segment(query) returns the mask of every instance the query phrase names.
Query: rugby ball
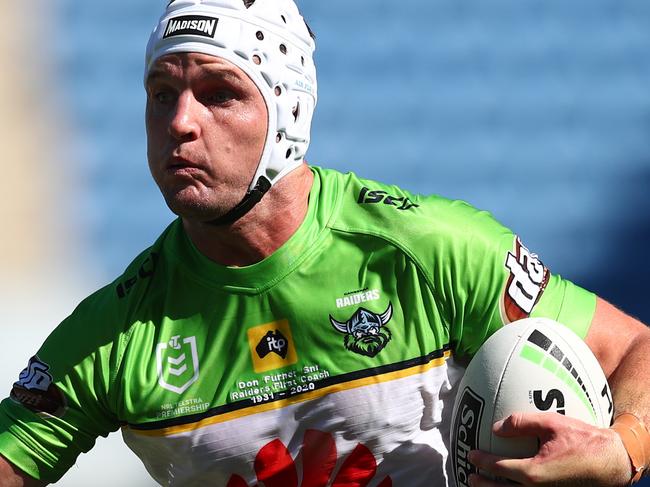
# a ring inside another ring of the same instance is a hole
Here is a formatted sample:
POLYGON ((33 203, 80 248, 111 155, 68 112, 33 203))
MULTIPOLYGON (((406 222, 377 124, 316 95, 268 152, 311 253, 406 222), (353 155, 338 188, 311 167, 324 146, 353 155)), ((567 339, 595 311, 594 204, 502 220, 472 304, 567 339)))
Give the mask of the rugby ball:
POLYGON ((481 347, 470 362, 460 383, 452 414, 450 452, 454 477, 458 486, 466 486, 468 475, 477 471, 467 460, 469 450, 478 449, 504 456, 520 458, 534 456, 538 448, 537 439, 529 437, 503 438, 492 434, 492 424, 516 412, 554 412, 567 415, 599 427, 610 427, 613 413, 612 396, 605 376, 597 360, 584 341, 564 325, 545 318, 527 318, 507 325, 495 332, 481 347))

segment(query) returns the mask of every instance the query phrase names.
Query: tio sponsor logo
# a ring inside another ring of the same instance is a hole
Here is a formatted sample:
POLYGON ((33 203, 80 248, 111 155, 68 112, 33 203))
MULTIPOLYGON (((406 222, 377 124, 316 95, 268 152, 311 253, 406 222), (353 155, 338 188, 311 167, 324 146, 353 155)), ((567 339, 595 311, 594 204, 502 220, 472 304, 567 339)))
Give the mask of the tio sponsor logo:
POLYGON ((286 358, 288 350, 288 341, 279 330, 275 330, 275 333, 269 330, 256 347, 256 351, 259 357, 263 358, 272 352, 283 358, 286 358))
POLYGON ((457 485, 460 487, 468 487, 468 479, 471 473, 477 473, 477 469, 469 462, 467 456, 470 451, 478 448, 478 444, 482 415, 484 407, 484 400, 480 397, 469 388, 465 388, 462 393, 452 432, 452 466, 457 485))
POLYGON ((283 319, 252 327, 247 330, 247 334, 254 371, 260 373, 292 365, 298 361, 298 357, 293 339, 290 325, 287 319, 283 319))

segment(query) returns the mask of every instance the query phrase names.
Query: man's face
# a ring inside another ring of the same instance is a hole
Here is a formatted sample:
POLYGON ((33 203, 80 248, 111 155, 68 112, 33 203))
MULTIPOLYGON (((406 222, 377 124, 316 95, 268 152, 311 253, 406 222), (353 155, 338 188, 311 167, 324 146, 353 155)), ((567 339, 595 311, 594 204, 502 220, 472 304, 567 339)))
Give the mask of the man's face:
POLYGON ((164 56, 157 60, 149 73, 146 83, 147 98, 146 117, 149 168, 171 211, 185 218, 206 221, 222 216, 242 199, 258 165, 265 143, 268 123, 267 110, 262 94, 250 78, 240 69, 224 59, 196 53, 178 53, 164 56))

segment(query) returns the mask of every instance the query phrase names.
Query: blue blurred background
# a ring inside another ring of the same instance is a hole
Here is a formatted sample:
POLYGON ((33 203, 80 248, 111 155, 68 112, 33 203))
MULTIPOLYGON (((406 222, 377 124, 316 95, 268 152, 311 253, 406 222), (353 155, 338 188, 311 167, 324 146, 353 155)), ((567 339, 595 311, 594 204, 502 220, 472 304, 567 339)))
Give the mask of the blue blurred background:
MULTIPOLYGON (((316 62, 319 74, 319 103, 314 121, 308 162, 394 183, 419 193, 436 193, 465 200, 490 212, 521 236, 524 243, 554 271, 603 296, 630 313, 650 323, 647 246, 650 241, 650 217, 647 200, 650 180, 650 3, 624 0, 493 0, 404 0, 302 1, 298 4, 317 36, 316 62)), ((45 96, 56 98, 49 115, 54 127, 64 119, 67 130, 59 140, 57 172, 74 176, 65 191, 70 198, 60 218, 74 223, 72 252, 60 254, 66 278, 82 281, 75 292, 81 296, 118 275, 136 254, 151 243, 172 218, 150 177, 145 160, 142 75, 144 49, 148 34, 167 0, 90 2, 61 0, 48 6, 48 41, 33 48, 46 56, 51 76, 45 96)), ((13 277, 6 273, 2 278, 5 284, 13 277)), ((42 295, 52 295, 46 285, 42 295)))

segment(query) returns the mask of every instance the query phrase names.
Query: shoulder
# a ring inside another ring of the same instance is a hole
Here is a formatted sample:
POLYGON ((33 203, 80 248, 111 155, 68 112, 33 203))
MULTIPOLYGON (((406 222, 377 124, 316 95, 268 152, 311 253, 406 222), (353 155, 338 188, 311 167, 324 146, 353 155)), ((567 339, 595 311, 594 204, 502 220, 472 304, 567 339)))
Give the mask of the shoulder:
POLYGON ((512 233, 495 219, 489 212, 480 210, 464 201, 450 199, 434 194, 426 195, 416 194, 397 186, 359 177, 353 173, 344 174, 337 171, 315 168, 321 179, 323 188, 330 188, 337 193, 338 209, 330 224, 331 229, 346 232, 373 235, 395 243, 408 246, 423 243, 430 245, 435 242, 472 242, 476 244, 485 243, 505 237, 512 239, 512 233))
MULTIPOLYGON (((54 381, 68 394, 73 394, 72 390, 78 387, 77 397, 95 388, 97 393, 109 395, 120 371, 124 355, 130 346, 131 338, 145 314, 156 308, 156 298, 150 298, 153 280, 160 274, 162 249, 167 231, 165 231, 156 243, 138 255, 127 267, 124 273, 111 283, 96 291, 81 301, 71 314, 52 330, 30 363, 34 360, 46 367, 54 381)), ((111 408, 118 407, 112 403, 111 408)))
POLYGON ((88 337, 95 335, 98 339, 107 340, 108 336, 127 331, 131 318, 137 310, 154 298, 156 286, 155 281, 160 280, 160 274, 165 272, 164 255, 165 240, 176 224, 172 223, 161 235, 153 245, 144 250, 130 262, 122 274, 111 282, 83 299, 72 313, 58 328, 53 335, 62 334, 66 336, 82 332, 84 337, 88 337))

